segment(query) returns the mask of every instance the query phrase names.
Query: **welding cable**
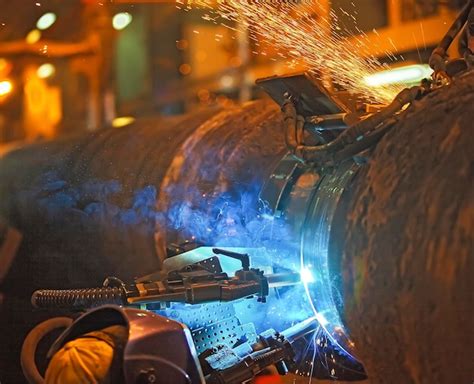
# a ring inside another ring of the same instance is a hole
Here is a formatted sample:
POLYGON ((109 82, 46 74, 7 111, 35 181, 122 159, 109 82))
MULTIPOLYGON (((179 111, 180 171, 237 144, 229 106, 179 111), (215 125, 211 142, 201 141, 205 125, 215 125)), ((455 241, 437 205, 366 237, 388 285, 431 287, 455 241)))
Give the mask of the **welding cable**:
POLYGON ((286 147, 296 158, 302 162, 305 160, 296 154, 297 148, 304 146, 304 129, 305 119, 300 115, 298 115, 295 107, 291 99, 289 97, 284 103, 282 107, 283 117, 284 115, 285 139, 286 147))
POLYGON ((288 149, 289 149, 293 154, 300 143, 297 140, 297 114, 296 109, 291 99, 287 99, 282 106, 282 110, 284 119, 285 135, 285 142, 288 149))
POLYGON ((470 58, 474 53, 474 46, 472 46, 472 42, 470 45, 470 39, 474 39, 474 6, 470 11, 466 24, 463 29, 460 33, 460 37, 458 43, 458 52, 460 56, 465 58, 468 63, 470 62, 470 58))
POLYGON ((439 74, 445 74, 446 68, 446 53, 451 44, 455 38, 459 33, 463 27, 467 20, 470 12, 474 5, 474 0, 469 0, 456 18, 447 32, 437 47, 433 50, 429 60, 430 67, 434 70, 435 76, 439 74))
POLYGON ((285 138, 286 147, 296 159, 304 163, 305 161, 309 160, 306 156, 306 151, 310 151, 313 148, 318 148, 322 153, 330 147, 332 142, 324 145, 314 146, 305 146, 297 139, 302 138, 303 133, 299 134, 297 133, 304 130, 304 123, 305 121, 302 117, 298 118, 297 112, 292 100, 288 97, 282 106, 282 110, 284 118, 285 138))
POLYGON ((387 120, 382 123, 372 132, 366 135, 363 140, 357 141, 352 144, 345 147, 341 150, 336 153, 333 158, 333 163, 336 164, 340 163, 347 159, 351 158, 374 145, 385 135, 398 120, 399 119, 392 118, 387 120))
POLYGON ((289 99, 283 104, 282 110, 284 115, 285 127, 285 140, 286 144, 289 149, 295 148, 299 146, 304 144, 304 127, 306 120, 303 116, 297 114, 296 110, 293 103, 289 99))
POLYGON ((109 304, 124 305, 127 301, 125 292, 122 287, 102 287, 98 288, 61 290, 38 290, 34 292, 31 298, 32 305, 36 308, 48 308, 85 309, 95 307, 102 305, 109 304))
POLYGON ((304 145, 304 131, 305 119, 303 116, 299 115, 297 115, 296 126, 296 140, 299 145, 304 145))
POLYGON ((44 384, 44 379, 39 372, 35 360, 36 350, 39 343, 46 335, 56 329, 65 328, 69 327, 73 321, 71 318, 65 317, 58 317, 49 319, 39 324, 29 332, 22 345, 20 360, 23 373, 29 384, 44 384))
POLYGON ((407 104, 412 102, 424 93, 424 89, 418 85, 410 88, 406 88, 399 93, 390 104, 378 112, 350 127, 344 131, 334 140, 327 144, 319 146, 311 146, 303 147, 298 151, 302 158, 308 161, 313 161, 325 159, 329 155, 334 154, 342 150, 349 145, 351 145, 357 141, 361 141, 360 145, 365 142, 364 136, 374 130, 386 120, 391 118, 403 108, 407 104))
POLYGON ((375 114, 361 121, 342 132, 340 136, 336 139, 342 142, 343 146, 354 143, 354 142, 375 129, 386 120, 394 116, 406 105, 417 99, 424 94, 425 90, 422 86, 414 86, 412 87, 403 89, 400 93, 396 95, 393 101, 387 106, 375 114))
POLYGON ((294 156, 304 162, 327 161, 337 153, 349 146, 359 141, 358 145, 352 147, 353 149, 358 148, 364 149, 376 142, 374 139, 378 137, 378 135, 371 136, 370 140, 365 138, 368 133, 373 131, 380 127, 383 128, 381 132, 385 133, 387 127, 394 125, 392 124, 382 124, 387 120, 391 118, 395 115, 407 104, 411 103, 422 95, 425 90, 419 86, 403 89, 390 104, 375 114, 346 129, 335 140, 323 145, 310 146, 300 145, 294 141, 288 140, 294 136, 290 133, 298 131, 296 126, 297 120, 294 116, 296 109, 290 107, 291 101, 286 102, 284 111, 285 115, 287 146, 294 156))

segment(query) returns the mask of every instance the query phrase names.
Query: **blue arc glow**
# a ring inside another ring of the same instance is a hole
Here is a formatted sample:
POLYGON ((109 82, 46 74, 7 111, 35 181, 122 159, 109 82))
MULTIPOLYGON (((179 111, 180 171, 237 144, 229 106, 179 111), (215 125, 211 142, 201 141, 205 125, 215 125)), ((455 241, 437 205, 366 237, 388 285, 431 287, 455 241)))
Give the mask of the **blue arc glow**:
POLYGON ((350 351, 352 345, 343 324, 335 301, 333 289, 333 277, 329 272, 330 251, 329 246, 333 221, 338 204, 344 190, 358 168, 347 162, 332 173, 324 175, 319 184, 317 196, 312 201, 309 208, 302 234, 300 250, 300 271, 306 293, 315 316, 333 343, 338 346, 347 354, 352 357, 350 351))
POLYGON ((302 267, 300 271, 301 280, 304 284, 313 283, 315 280, 313 275, 309 267, 302 267))

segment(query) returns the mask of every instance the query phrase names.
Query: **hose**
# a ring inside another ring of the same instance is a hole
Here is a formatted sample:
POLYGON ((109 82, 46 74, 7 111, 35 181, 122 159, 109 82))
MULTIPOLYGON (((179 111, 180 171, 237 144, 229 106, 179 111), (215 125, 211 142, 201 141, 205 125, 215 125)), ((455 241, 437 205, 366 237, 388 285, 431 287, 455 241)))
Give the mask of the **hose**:
POLYGON ((285 141, 287 148, 294 152, 300 143, 297 140, 297 114, 296 109, 293 103, 290 99, 287 99, 282 106, 282 110, 284 118, 285 134, 285 141))
POLYGON ((383 136, 394 123, 384 123, 390 119, 397 113, 407 104, 412 102, 425 92, 425 89, 419 86, 403 89, 390 104, 377 113, 367 118, 348 128, 344 131, 334 140, 324 145, 309 146, 303 145, 297 141, 298 136, 297 132, 302 129, 299 124, 303 124, 302 119, 298 119, 296 115, 296 110, 291 100, 287 100, 283 105, 282 110, 284 114, 285 128, 285 141, 289 150, 298 159, 303 162, 327 161, 337 153, 343 150, 348 146, 352 146, 352 150, 347 153, 352 153, 357 148, 361 148, 355 154, 375 143, 383 136), (371 132, 377 130, 381 128, 382 135, 371 135, 369 139, 364 136, 371 132))
POLYGON ((37 346, 44 336, 56 329, 69 327, 73 321, 71 318, 63 317, 58 317, 49 319, 41 323, 31 330, 25 339, 22 346, 20 360, 23 373, 29 384, 44 384, 44 379, 39 372, 36 365, 35 358, 37 346))
POLYGON ((352 144, 347 146, 343 149, 335 154, 333 159, 333 163, 337 164, 352 157, 376 144, 390 129, 398 120, 394 118, 385 121, 378 126, 376 130, 365 136, 363 140, 356 141, 352 144))
POLYGON ((466 22, 468 18, 470 11, 474 4, 474 0, 469 0, 459 14, 441 41, 438 45, 433 51, 430 57, 429 62, 430 67, 435 71, 435 74, 441 73, 445 73, 446 69, 446 52, 454 39, 461 30, 463 26, 466 22))
POLYGON ((31 298, 32 305, 36 308, 58 308, 77 309, 85 309, 102 305, 109 304, 124 305, 126 302, 126 296, 122 287, 101 287, 99 288, 60 290, 38 290, 34 292, 31 298))

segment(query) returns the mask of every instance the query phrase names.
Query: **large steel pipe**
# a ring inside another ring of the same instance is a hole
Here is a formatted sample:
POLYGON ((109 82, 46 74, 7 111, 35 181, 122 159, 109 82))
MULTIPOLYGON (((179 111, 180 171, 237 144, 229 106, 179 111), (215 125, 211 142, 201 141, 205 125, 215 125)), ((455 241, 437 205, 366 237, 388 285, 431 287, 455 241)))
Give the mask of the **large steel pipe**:
MULTIPOLYGON (((223 235, 218 231, 220 212, 227 210, 226 220, 248 223, 256 217, 259 193, 285 152, 282 120, 277 106, 266 102, 255 102, 233 110, 204 112, 171 120, 139 122, 122 130, 106 130, 92 136, 36 145, 8 155, 0 164, 1 215, 23 232, 25 241, 2 287, 5 297, 1 310, 1 328, 13 330, 2 336, 1 373, 7 382, 14 382, 11 366, 6 367, 29 326, 34 322, 28 300, 33 289, 94 286, 107 275, 117 275, 125 279, 148 273, 159 268, 167 246, 187 239, 209 243, 223 235)), ((344 303, 340 314, 356 346, 356 354, 365 364, 371 383, 421 383, 470 382, 473 373, 470 362, 472 310, 473 198, 473 139, 471 118, 474 111, 474 78, 472 74, 412 105, 406 115, 377 146, 368 164, 358 170, 339 202, 331 235, 330 250, 332 272, 341 278, 344 303)), ((231 241, 232 233, 225 232, 226 241, 231 241)), ((233 229, 248 230, 244 224, 233 229)))
POLYGON ((473 314, 474 198, 474 77, 471 71, 471 76, 457 79, 455 83, 414 104, 406 116, 378 145, 367 167, 363 168, 355 180, 348 198, 343 257, 341 269, 345 286, 345 306, 346 320, 360 357, 364 362, 369 375, 377 383, 470 383, 474 377, 472 358, 474 318, 473 314))
POLYGON ((126 280, 154 272, 160 268, 166 240, 168 244, 191 240, 192 235, 186 232, 186 224, 167 216, 167 207, 173 207, 175 202, 197 204, 202 214, 215 208, 215 199, 226 193, 227 200, 243 201, 244 206, 234 211, 243 213, 255 203, 260 189, 285 151, 281 131, 281 119, 278 107, 271 103, 257 102, 229 110, 210 110, 176 118, 141 120, 128 127, 104 130, 91 135, 38 144, 6 155, 0 162, 0 215, 23 233, 23 242, 6 278, 0 287, 4 299, 0 307, 0 328, 7 331, 0 333, 0 380, 8 383, 22 382, 19 363, 20 345, 32 325, 52 314, 33 312, 28 298, 35 289, 44 288, 84 287, 100 285, 106 276, 114 275, 126 280), (172 224, 169 231, 162 233, 162 227, 155 236, 157 216, 172 224), (173 184, 179 180, 179 189, 173 184))

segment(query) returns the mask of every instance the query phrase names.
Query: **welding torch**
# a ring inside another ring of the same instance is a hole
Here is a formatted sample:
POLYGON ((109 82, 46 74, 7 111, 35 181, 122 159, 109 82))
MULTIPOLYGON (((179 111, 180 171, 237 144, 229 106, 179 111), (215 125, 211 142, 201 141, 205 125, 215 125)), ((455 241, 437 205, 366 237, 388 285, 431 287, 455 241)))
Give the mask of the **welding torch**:
POLYGON ((203 266, 208 259, 201 262, 188 265, 178 270, 168 271, 162 274, 161 278, 151 281, 142 281, 127 285, 117 278, 107 278, 102 287, 83 289, 49 290, 38 290, 33 293, 31 301, 35 308, 60 308, 76 310, 81 310, 108 304, 136 306, 146 309, 161 309, 165 305, 172 302, 177 302, 191 304, 198 304, 216 301, 227 302, 249 297, 256 296, 258 301, 265 302, 271 288, 275 288, 301 283, 300 274, 294 272, 271 274, 266 274, 258 268, 251 268, 247 259, 240 254, 222 250, 215 250, 215 253, 236 258, 242 261, 242 268, 236 271, 234 276, 230 277, 220 270, 216 271, 210 271, 203 266))

